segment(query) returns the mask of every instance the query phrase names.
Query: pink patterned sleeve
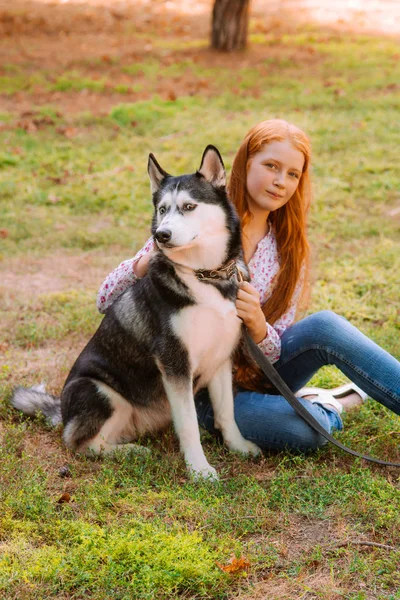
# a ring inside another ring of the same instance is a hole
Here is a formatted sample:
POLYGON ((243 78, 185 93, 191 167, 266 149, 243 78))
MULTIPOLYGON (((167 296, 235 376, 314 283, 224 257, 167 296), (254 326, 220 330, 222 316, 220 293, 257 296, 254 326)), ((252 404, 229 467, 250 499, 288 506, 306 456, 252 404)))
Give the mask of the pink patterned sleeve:
POLYGON ((129 286, 134 284, 138 279, 138 278, 134 271, 134 266, 141 257, 152 250, 154 242, 152 237, 150 237, 142 249, 132 258, 124 261, 113 271, 109 274, 100 287, 97 296, 97 307, 100 313, 105 313, 109 307, 129 286))
POLYGON ((257 345, 269 359, 273 364, 279 360, 281 352, 281 337, 286 329, 293 324, 295 317, 298 304, 304 281, 304 272, 302 272, 296 286, 292 299, 286 312, 275 322, 273 326, 267 323, 267 333, 265 338, 257 345))

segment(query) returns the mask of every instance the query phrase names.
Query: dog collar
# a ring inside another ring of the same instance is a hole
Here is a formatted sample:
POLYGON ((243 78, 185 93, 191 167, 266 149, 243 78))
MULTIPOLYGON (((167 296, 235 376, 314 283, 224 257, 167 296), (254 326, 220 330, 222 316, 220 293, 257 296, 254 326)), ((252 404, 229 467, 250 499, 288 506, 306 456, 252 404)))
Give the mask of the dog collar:
POLYGON ((234 259, 217 269, 211 270, 201 269, 195 270, 196 277, 200 280, 230 280, 236 274, 238 281, 243 281, 243 276, 234 259))

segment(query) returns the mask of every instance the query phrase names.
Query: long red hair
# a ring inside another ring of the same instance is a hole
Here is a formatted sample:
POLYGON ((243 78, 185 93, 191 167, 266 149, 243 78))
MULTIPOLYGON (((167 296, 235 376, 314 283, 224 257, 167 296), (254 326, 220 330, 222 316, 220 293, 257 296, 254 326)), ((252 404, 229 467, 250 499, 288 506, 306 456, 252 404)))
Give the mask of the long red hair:
MULTIPOLYGON (((272 325, 287 311, 300 277, 303 281, 301 300, 304 304, 308 289, 309 257, 309 246, 306 233, 307 215, 311 200, 310 170, 311 148, 308 137, 297 127, 281 119, 272 119, 261 122, 249 131, 238 150, 233 163, 228 189, 230 198, 236 207, 243 227, 251 220, 252 216, 249 209, 246 183, 249 160, 266 145, 274 141, 287 140, 304 155, 304 165, 297 189, 291 198, 285 205, 269 214, 269 220, 274 231, 277 243, 280 266, 271 295, 262 307, 267 321, 272 325)), ((236 365, 236 381, 249 389, 260 389, 262 378, 260 371, 240 352, 236 365)))

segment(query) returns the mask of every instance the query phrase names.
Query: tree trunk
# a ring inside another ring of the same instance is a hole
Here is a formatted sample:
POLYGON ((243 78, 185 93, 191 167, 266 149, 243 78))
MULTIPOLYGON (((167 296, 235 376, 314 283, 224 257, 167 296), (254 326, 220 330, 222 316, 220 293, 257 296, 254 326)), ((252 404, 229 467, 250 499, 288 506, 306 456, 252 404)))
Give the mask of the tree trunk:
POLYGON ((212 18, 212 35, 211 44, 212 48, 228 52, 235 50, 241 50, 246 47, 247 39, 250 0, 215 0, 212 18))

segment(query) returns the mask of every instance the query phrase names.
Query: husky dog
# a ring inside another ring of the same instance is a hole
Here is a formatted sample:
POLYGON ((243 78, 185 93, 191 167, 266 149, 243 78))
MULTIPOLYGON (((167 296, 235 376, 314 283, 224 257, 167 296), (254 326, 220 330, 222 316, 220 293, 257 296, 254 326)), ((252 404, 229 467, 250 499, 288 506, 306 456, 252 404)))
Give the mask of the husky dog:
POLYGON ((59 399, 47 394, 39 387, 15 389, 11 402, 15 407, 32 416, 40 410, 55 424, 62 421, 64 425, 64 440, 68 448, 78 452, 110 452, 118 448, 137 446, 130 443, 146 433, 154 433, 166 427, 172 419, 187 466, 194 477, 218 478, 215 469, 209 465, 202 449, 193 395, 201 387, 208 387, 214 412, 215 426, 221 430, 225 443, 231 450, 254 455, 260 452, 257 446, 243 438, 234 420, 232 382, 232 356, 241 336, 241 322, 236 313, 235 303, 238 287, 238 269, 247 274, 242 258, 239 219, 225 192, 226 176, 221 156, 215 147, 209 145, 204 152, 199 170, 193 174, 174 177, 165 172, 150 153, 148 165, 154 208, 152 232, 158 250, 150 261, 147 275, 125 291, 108 310, 97 331, 78 357, 69 374, 59 399))

